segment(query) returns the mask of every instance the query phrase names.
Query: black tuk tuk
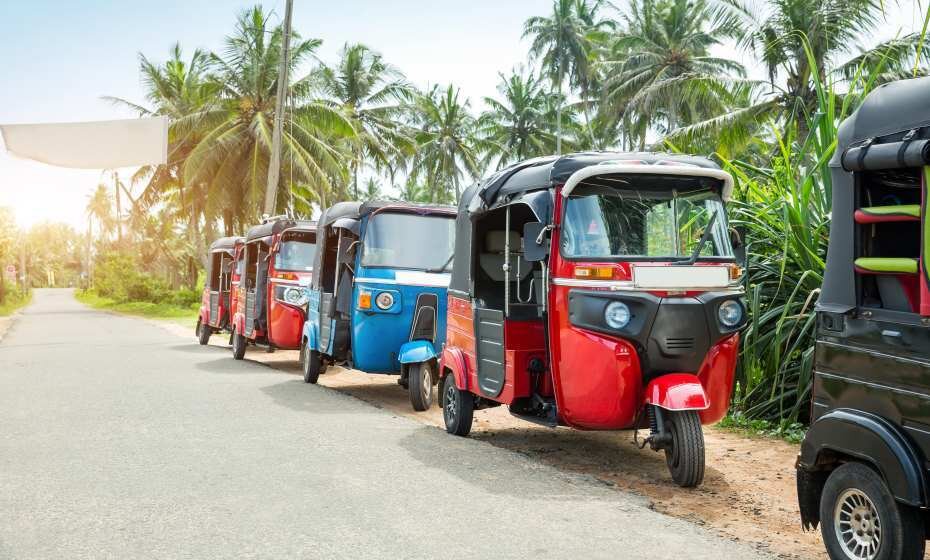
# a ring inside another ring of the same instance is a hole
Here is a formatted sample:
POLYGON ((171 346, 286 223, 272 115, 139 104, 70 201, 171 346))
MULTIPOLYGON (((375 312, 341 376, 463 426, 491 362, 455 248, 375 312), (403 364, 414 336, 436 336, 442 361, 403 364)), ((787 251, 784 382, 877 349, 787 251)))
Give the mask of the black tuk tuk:
POLYGON ((858 110, 840 125, 836 152, 830 163, 832 179, 832 223, 823 289, 818 302, 810 429, 803 440, 797 463, 797 487, 802 524, 807 530, 820 526, 826 549, 832 559, 923 559, 928 522, 928 458, 930 454, 930 240, 930 218, 927 207, 930 148, 930 77, 886 84, 869 93, 858 110))

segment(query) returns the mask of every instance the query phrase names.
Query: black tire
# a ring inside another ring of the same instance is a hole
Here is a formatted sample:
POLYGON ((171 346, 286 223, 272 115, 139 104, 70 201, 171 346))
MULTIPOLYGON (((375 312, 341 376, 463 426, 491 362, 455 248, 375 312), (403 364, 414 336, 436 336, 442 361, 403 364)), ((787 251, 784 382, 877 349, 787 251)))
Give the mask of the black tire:
POLYGON ((699 417, 697 411, 664 411, 666 424, 671 436, 671 444, 665 449, 666 461, 671 475, 675 483, 682 487, 697 487, 703 480, 705 469, 705 449, 703 433, 699 417))
POLYGON ((308 349, 305 344, 302 353, 303 357, 302 364, 304 383, 315 384, 318 382, 319 375, 322 373, 321 356, 319 351, 308 349))
POLYGON ((472 428, 474 409, 474 397, 469 393, 459 390, 456 386, 454 377, 451 373, 446 375, 442 387, 442 395, 443 415, 446 431, 451 434, 461 436, 467 436, 472 428))
POLYGON ((415 411, 426 411, 432 406, 433 366, 431 362, 409 364, 407 370, 408 390, 409 398, 412 406, 415 411))
POLYGON ((246 339, 233 328, 232 337, 232 352, 235 360, 243 360, 246 350, 247 343, 246 339))
POLYGON ((198 341, 200 345, 207 345, 211 336, 212 332, 209 326, 203 324, 199 318, 198 321, 197 331, 198 335, 198 341))
POLYGON ((832 472, 825 483, 820 502, 820 518, 821 532, 829 557, 834 560, 848 560, 852 558, 875 560, 918 560, 924 558, 925 538, 922 517, 918 509, 896 502, 880 475, 867 465, 855 461, 841 466, 832 472))

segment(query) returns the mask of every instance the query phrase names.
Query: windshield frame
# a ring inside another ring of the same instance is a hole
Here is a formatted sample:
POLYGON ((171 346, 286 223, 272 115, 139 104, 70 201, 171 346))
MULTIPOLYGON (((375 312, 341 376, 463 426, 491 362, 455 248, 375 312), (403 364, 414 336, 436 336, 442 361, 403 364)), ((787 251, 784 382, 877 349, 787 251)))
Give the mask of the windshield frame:
MULTIPOLYGON (((408 216, 412 218, 443 219, 448 220, 451 224, 452 246, 450 250, 453 255, 455 250, 455 227, 456 215, 452 213, 438 212, 431 212, 427 213, 400 211, 396 209, 373 212, 367 217, 363 232, 359 239, 358 260, 359 267, 369 269, 383 269, 406 270, 424 272, 435 274, 451 274, 454 259, 450 259, 442 271, 430 270, 430 267, 410 267, 380 264, 369 264, 365 262, 368 236, 372 221, 381 215, 388 214, 408 216)), ((443 263, 450 255, 443 255, 443 263)))
MULTIPOLYGON (((604 256, 570 256, 565 254, 561 240, 566 228, 565 220, 569 201, 577 193, 573 190, 568 196, 561 196, 561 206, 559 214, 558 234, 557 245, 560 258, 569 262, 647 262, 661 263, 666 262, 674 263, 687 261, 691 259, 691 255, 671 256, 626 255, 604 256)), ((729 221, 726 209, 727 205, 722 195, 721 189, 710 188, 685 191, 680 194, 675 193, 670 199, 707 192, 715 194, 720 204, 721 215, 717 214, 715 228, 725 224, 726 231, 729 231, 729 221)), ((738 262, 734 253, 729 256, 717 255, 699 255, 695 262, 727 263, 738 262)), ((626 191, 645 192, 650 189, 638 189, 637 188, 617 188, 616 191, 626 191)), ((725 241, 730 248, 730 252, 735 253, 727 235, 725 241)))
POLYGON ((297 230, 284 230, 275 245, 275 249, 271 263, 275 271, 303 273, 311 273, 315 270, 316 254, 319 249, 316 233, 297 230), (314 252, 308 267, 301 269, 278 267, 278 260, 281 253, 281 249, 284 244, 289 242, 303 243, 314 246, 314 252), (307 235, 312 236, 313 241, 308 241, 302 238, 307 235))

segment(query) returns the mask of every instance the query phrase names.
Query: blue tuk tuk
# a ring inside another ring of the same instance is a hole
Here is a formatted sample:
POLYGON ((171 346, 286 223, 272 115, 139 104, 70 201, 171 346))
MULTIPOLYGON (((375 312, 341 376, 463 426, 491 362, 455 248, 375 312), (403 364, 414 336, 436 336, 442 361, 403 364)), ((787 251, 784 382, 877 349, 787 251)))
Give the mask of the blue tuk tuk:
POLYGON ((335 204, 324 212, 318 224, 316 261, 310 286, 307 319, 303 331, 302 359, 305 383, 315 383, 328 364, 342 363, 369 373, 400 374, 399 384, 407 388, 413 408, 419 411, 428 409, 432 402, 432 388, 438 381, 438 359, 445 336, 446 301, 454 250, 454 227, 456 212, 452 206, 429 206, 398 202, 344 202, 335 204))

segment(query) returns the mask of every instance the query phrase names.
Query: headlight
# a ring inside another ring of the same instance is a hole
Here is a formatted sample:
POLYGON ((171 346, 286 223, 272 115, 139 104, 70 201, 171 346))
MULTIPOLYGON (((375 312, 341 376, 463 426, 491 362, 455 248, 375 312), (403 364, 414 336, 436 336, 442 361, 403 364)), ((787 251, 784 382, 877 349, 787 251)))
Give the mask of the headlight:
POLYGON ((276 298, 288 304, 300 307, 306 305, 309 300, 309 294, 306 288, 295 286, 278 286, 276 289, 276 298))
POLYGON ((735 327, 742 321, 744 313, 742 305, 736 300, 727 300, 720 305, 718 309, 718 318, 720 322, 724 327, 731 328, 735 327))
POLYGON ((375 301, 377 307, 382 310, 388 310, 393 306, 394 302, 394 298, 392 294, 388 292, 383 292, 378 294, 375 301))
POLYGON ((604 318, 607 325, 614 329, 622 329, 629 324, 631 317, 630 309, 624 302, 615 301, 608 304, 605 309, 604 318))

